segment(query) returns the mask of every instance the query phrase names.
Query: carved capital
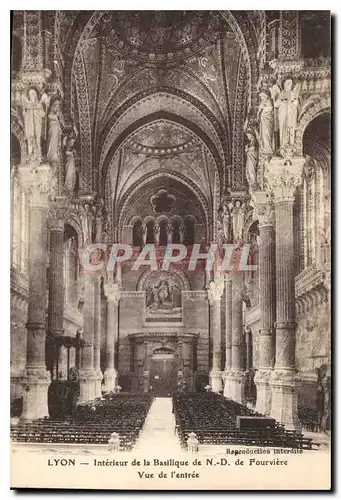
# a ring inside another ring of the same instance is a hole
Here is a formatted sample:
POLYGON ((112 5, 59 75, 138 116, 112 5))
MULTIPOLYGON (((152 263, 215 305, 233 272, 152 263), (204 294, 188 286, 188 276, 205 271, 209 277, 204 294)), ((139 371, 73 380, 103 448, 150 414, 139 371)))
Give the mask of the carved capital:
POLYGON ((61 196, 55 199, 52 204, 49 211, 49 226, 50 230, 58 230, 63 231, 64 229, 65 220, 67 219, 69 211, 69 207, 70 203, 67 197, 61 196))
POLYGON ((117 304, 121 296, 121 292, 119 284, 114 282, 112 282, 104 285, 104 291, 107 298, 109 302, 114 302, 117 304))
POLYGON ((26 164, 18 167, 19 181, 28 196, 31 207, 39 207, 46 208, 54 197, 57 186, 57 180, 51 167, 47 164, 38 165, 26 164))
POLYGON ((268 190, 273 194, 275 203, 278 202, 293 202, 296 188, 302 183, 302 172, 305 161, 304 157, 298 157, 291 160, 285 160, 282 158, 274 157, 267 166, 264 176, 266 180, 268 190))
POLYGON ((254 211, 254 218, 259 220, 259 227, 273 226, 275 222, 275 214, 273 201, 265 191, 255 191, 252 195, 251 199, 251 203, 253 207, 254 211))
POLYGON ((218 278, 214 281, 211 281, 209 285, 208 292, 208 299, 211 304, 215 301, 220 301, 221 298, 223 294, 224 288, 224 279, 222 278, 218 278))

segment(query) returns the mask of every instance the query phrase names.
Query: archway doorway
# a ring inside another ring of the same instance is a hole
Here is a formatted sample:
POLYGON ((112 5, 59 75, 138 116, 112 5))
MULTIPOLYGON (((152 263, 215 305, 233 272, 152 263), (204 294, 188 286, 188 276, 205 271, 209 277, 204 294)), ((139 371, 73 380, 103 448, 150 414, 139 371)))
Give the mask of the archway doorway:
POLYGON ((151 359, 150 372, 150 389, 156 396, 163 397, 171 396, 172 392, 176 390, 177 376, 177 367, 174 353, 171 349, 165 348, 154 349, 151 359))

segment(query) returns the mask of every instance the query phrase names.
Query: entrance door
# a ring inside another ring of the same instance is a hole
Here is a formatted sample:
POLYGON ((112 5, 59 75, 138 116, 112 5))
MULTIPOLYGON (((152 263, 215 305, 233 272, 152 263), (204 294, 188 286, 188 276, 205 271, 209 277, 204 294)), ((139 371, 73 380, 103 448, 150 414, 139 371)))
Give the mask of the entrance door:
POLYGON ((152 392, 158 396, 162 396, 166 397, 171 395, 176 388, 176 378, 177 376, 175 359, 173 355, 158 353, 159 354, 154 354, 151 360, 150 379, 150 385, 152 388, 152 392))

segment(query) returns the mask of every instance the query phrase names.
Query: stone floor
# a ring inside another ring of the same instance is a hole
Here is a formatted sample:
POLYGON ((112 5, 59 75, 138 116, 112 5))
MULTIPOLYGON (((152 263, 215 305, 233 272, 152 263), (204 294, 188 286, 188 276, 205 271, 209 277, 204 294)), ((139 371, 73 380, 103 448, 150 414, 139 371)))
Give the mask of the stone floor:
POLYGON ((152 454, 153 450, 157 449, 158 451, 162 450, 170 454, 182 452, 179 440, 175 433, 175 419, 172 410, 172 399, 165 397, 156 397, 151 406, 144 425, 133 451, 141 453, 152 454))

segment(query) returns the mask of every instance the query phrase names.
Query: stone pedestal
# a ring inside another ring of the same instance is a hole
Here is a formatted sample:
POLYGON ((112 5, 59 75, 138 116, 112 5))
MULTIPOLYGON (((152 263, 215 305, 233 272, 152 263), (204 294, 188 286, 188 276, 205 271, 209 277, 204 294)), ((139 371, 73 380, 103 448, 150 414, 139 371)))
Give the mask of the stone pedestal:
POLYGON ((46 226, 46 217, 50 196, 53 191, 55 182, 50 165, 27 164, 19 167, 20 180, 28 196, 29 202, 29 249, 28 253, 29 287, 28 317, 26 326, 27 330, 27 353, 25 371, 22 379, 23 389, 23 404, 22 419, 36 419, 48 416, 47 392, 50 381, 50 374, 46 371, 45 356, 45 340, 46 332, 45 326, 46 304, 46 268, 47 264, 46 243, 47 239, 46 226))
POLYGON ((239 403, 244 403, 245 388, 246 376, 246 371, 242 370, 231 369, 229 373, 228 379, 230 387, 230 398, 239 403))
POLYGON ((109 282, 103 286, 107 299, 107 321, 106 344, 106 366, 104 374, 104 391, 113 391, 117 385, 117 379, 118 375, 115 366, 115 344, 118 337, 118 308, 120 296, 120 288, 118 284, 114 282, 109 282))
POLYGON ((211 330, 210 334, 213 342, 213 351, 212 368, 209 375, 210 385, 213 392, 221 392, 223 388, 222 385, 221 358, 221 311, 220 307, 221 303, 221 297, 223 293, 224 285, 224 279, 217 279, 214 281, 210 282, 208 292, 208 297, 211 307, 211 319, 210 324, 211 330))
POLYGON ((232 353, 232 281, 229 276, 225 281, 225 341, 226 359, 225 363, 224 384, 224 396, 228 398, 232 397, 231 396, 230 385, 229 373, 231 369, 232 353))
POLYGON ((300 157, 287 160, 280 158, 273 158, 268 166, 266 177, 268 185, 274 196, 276 223, 276 351, 276 361, 274 371, 271 377, 272 400, 271 405, 271 416, 290 429, 299 429, 300 425, 297 416, 297 396, 299 381, 295 367, 295 301, 294 268, 293 223, 293 205, 296 187, 301 183, 301 175, 305 159, 300 157))
POLYGON ((231 369, 227 378, 230 388, 230 397, 234 400, 240 403, 244 403, 245 370, 244 360, 245 348, 245 341, 243 329, 243 308, 242 294, 244 283, 244 277, 242 273, 235 272, 232 276, 232 341, 231 364, 231 369))
POLYGON ((272 370, 274 366, 275 352, 275 339, 274 324, 276 316, 276 294, 275 255, 275 234, 274 230, 275 214, 273 202, 265 191, 253 192, 252 200, 255 214, 259 222, 260 243, 259 241, 259 273, 260 277, 259 288, 260 321, 259 352, 259 368, 255 376, 255 382, 257 389, 257 394, 256 411, 264 415, 269 416, 271 411, 271 394, 270 379, 272 370))

